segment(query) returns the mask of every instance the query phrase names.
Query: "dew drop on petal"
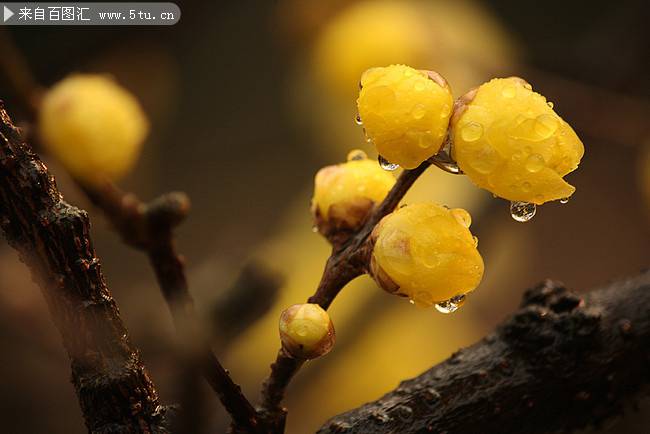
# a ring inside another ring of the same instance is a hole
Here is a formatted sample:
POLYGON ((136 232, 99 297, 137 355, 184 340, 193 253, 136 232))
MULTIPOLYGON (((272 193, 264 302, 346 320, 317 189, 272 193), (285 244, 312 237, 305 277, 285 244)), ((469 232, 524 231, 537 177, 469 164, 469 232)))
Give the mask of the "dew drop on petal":
POLYGON ((478 243, 479 243, 478 237, 474 236, 473 235, 473 240, 475 248, 476 247, 478 247, 478 243))
POLYGON ((358 125, 363 125, 363 122, 360 116, 361 115, 357 113, 356 117, 355 118, 355 123, 358 125))
POLYGON ((554 106, 554 103, 550 101, 548 101, 547 104, 552 110, 554 106))
POLYGON ((436 304, 435 307, 440 313, 448 314, 452 313, 456 311, 465 303, 466 297, 465 295, 457 295, 448 300, 436 304))
POLYGON ((568 203, 570 199, 569 197, 566 197, 561 199, 558 201, 562 204, 566 204, 568 203))
POLYGON ((418 120, 422 119, 425 115, 426 114, 426 110, 424 106, 420 104, 419 104, 414 107, 412 111, 412 115, 414 119, 418 120))
POLYGON ((367 155, 363 150, 355 149, 349 152, 347 156, 347 161, 356 161, 363 160, 367 159, 367 155))
POLYGON ((534 125, 534 130, 542 139, 546 139, 556 132, 559 127, 559 123, 558 119, 554 116, 549 114, 542 114, 536 118, 534 125))
POLYGON ((469 228, 471 224, 471 217, 469 213, 465 210, 461 208, 455 208, 450 211, 452 215, 456 220, 461 225, 466 228, 469 228))
POLYGON ((392 163, 385 159, 383 156, 379 155, 378 157, 378 161, 380 165, 381 168, 388 171, 394 171, 398 169, 400 165, 392 163))
POLYGON ((531 154, 527 159, 525 165, 526 170, 532 173, 540 172, 545 166, 545 161, 543 156, 539 154, 531 154))
POLYGON ((521 222, 528 222, 535 216, 536 212, 536 205, 532 203, 519 201, 512 201, 510 205, 510 210, 512 218, 516 221, 521 222))
POLYGON ((471 122, 462 127, 461 132, 461 138, 466 142, 473 142, 479 140, 483 135, 483 126, 480 124, 475 122, 471 122))

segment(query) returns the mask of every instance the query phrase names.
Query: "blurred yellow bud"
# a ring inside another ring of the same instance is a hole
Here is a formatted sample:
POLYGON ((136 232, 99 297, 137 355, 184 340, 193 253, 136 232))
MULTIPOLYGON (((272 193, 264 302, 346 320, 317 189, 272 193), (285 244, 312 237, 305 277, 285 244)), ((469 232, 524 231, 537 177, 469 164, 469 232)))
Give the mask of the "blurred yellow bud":
POLYGON ((477 248, 478 241, 470 232, 471 217, 464 209, 451 209, 432 203, 419 203, 403 207, 386 216, 376 227, 372 235, 374 245, 371 257, 370 273, 381 287, 391 293, 407 297, 417 304, 423 306, 439 305, 473 291, 480 284, 485 266, 477 248))
POLYGON ((279 324, 279 330, 283 349, 295 358, 312 359, 327 354, 333 346, 335 341, 335 332, 333 324, 327 312, 318 305, 308 303, 292 305, 281 313, 279 324))
POLYGON ((369 66, 386 65, 395 63, 416 64, 424 64, 431 58, 432 42, 431 27, 418 4, 411 2, 388 0, 371 0, 352 3, 327 23, 316 42, 314 53, 314 67, 318 78, 328 91, 346 100, 356 93, 360 76, 369 66))
POLYGON ((584 153, 584 146, 571 127, 554 112, 552 103, 546 101, 545 97, 533 91, 531 86, 521 78, 512 77, 503 79, 494 79, 482 85, 459 100, 452 120, 453 156, 461 169, 475 184, 505 199, 536 204, 568 198, 576 189, 563 180, 564 176, 577 168, 584 153))
POLYGON ((452 94, 445 80, 438 73, 416 70, 404 65, 393 65, 386 67, 371 68, 362 75, 361 88, 357 102, 360 119, 363 123, 368 138, 375 144, 380 155, 390 163, 397 164, 407 169, 413 169, 425 160, 437 153, 446 137, 453 104, 452 94))
POLYGON ((139 155, 142 143, 148 132, 148 122, 142 109, 135 97, 109 77, 104 75, 72 75, 52 87, 44 96, 39 115, 39 132, 45 148, 59 160, 74 177, 85 183, 94 184, 105 178, 116 179, 126 174, 134 165, 139 155))
POLYGON ((349 153, 347 162, 340 164, 325 167, 318 172, 315 178, 314 195, 312 201, 312 211, 318 231, 333 242, 337 236, 344 236, 354 230, 358 229, 374 206, 383 200, 395 183, 395 177, 390 173, 381 169, 377 162, 368 159, 363 151, 355 150, 349 153))

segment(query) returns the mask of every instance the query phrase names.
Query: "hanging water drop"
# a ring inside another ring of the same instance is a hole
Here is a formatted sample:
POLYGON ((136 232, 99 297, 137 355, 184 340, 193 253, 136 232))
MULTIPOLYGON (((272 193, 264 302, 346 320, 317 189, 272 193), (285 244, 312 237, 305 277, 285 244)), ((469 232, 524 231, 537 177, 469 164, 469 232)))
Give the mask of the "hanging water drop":
POLYGON ((568 203, 570 199, 569 197, 566 197, 561 199, 558 201, 562 204, 566 204, 568 203))
POLYGON ((355 149, 351 151, 350 151, 347 156, 347 161, 356 161, 363 160, 367 159, 367 155, 363 150, 355 149))
POLYGON ((360 116, 361 115, 357 113, 355 119, 355 123, 358 125, 363 125, 363 122, 360 116))
POLYGON ((447 314, 452 313, 456 311, 465 303, 466 299, 466 295, 457 295, 448 300, 435 304, 436 311, 437 309, 441 313, 447 314))
POLYGON ((536 212, 536 205, 532 203, 519 201, 512 201, 510 205, 510 210, 512 218, 516 221, 521 222, 527 222, 535 216, 536 212))
POLYGON ((385 159, 383 156, 379 155, 378 157, 378 161, 382 169, 389 171, 394 171, 398 169, 400 165, 392 163, 385 159))
POLYGON ((319 229, 317 225, 313 225, 311 230, 313 231, 311 232, 318 233, 319 231, 319 229))
POLYGON ((430 158, 430 162, 439 168, 446 172, 453 174, 463 174, 463 172, 460 168, 457 163, 451 156, 451 149, 449 143, 446 143, 437 154, 430 158))

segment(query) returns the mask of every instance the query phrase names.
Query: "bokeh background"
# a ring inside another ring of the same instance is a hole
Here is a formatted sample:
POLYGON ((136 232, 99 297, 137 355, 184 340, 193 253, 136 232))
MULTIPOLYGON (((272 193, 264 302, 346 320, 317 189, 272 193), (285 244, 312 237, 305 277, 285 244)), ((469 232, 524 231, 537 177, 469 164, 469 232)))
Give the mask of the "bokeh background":
MULTIPOLYGON (((288 433, 312 432, 331 416, 375 398, 481 337, 518 305, 523 290, 549 276, 580 292, 650 265, 650 14, 646 0, 574 2, 549 0, 543 2, 499 1, 285 0, 179 1, 183 14, 180 24, 171 28, 6 28, 0 38, 10 37, 37 81, 47 86, 75 71, 110 73, 139 97, 151 120, 153 129, 136 170, 119 184, 146 199, 169 190, 187 191, 194 205, 190 219, 178 230, 178 245, 188 260, 190 288, 208 324, 215 304, 246 264, 253 262, 282 276, 283 282, 273 308, 234 340, 217 339, 216 346, 225 364, 250 396, 255 398, 278 348, 276 319, 283 307, 303 300, 314 291, 329 251, 327 243, 311 230, 309 207, 313 174, 323 165, 343 161, 349 149, 360 148, 372 153, 354 120, 358 77, 368 67, 399 63, 437 71, 447 78, 456 97, 492 77, 520 75, 554 103, 556 111, 575 128, 587 148, 580 169, 567 178, 578 190, 567 205, 552 203, 542 206, 531 223, 517 223, 509 217, 508 203, 474 187, 467 179, 430 169, 407 196, 407 201, 430 200, 470 210, 486 266, 485 280, 460 311, 449 316, 418 308, 380 291, 368 277, 356 279, 330 308, 339 339, 333 353, 304 367, 289 390, 288 433)), ((2 240, 0 252, 0 415, 6 433, 83 433, 85 429, 69 377, 68 360, 39 291, 12 249, 2 240)), ((178 346, 168 312, 145 257, 123 245, 55 161, 45 156, 68 201, 90 210, 95 242, 112 293, 166 403, 180 400, 179 373, 174 354, 178 346)), ((650 405, 644 404, 599 433, 643 433, 650 423, 650 405)), ((203 430, 221 433, 228 419, 205 387, 203 430)), ((18 121, 24 116, 15 87, 0 71, 0 97, 18 121)), ((8 59, 20 65, 20 56, 8 59)))

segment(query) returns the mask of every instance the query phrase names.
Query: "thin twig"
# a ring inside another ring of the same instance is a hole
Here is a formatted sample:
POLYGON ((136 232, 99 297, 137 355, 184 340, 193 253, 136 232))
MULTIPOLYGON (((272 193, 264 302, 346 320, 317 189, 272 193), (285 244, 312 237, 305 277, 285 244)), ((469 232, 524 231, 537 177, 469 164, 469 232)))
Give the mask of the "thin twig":
MULTIPOLYGON (((322 277, 315 293, 308 299, 308 303, 315 303, 327 310, 340 291, 352 280, 365 272, 367 268, 369 249, 367 242, 374 228, 380 220, 394 210, 415 181, 430 165, 430 161, 425 161, 417 168, 410 170, 406 170, 400 175, 395 184, 385 199, 370 215, 365 223, 359 231, 345 242, 340 245, 335 245, 331 255, 327 261, 322 277)), ((283 432, 286 415, 286 410, 281 405, 286 389, 294 375, 298 372, 304 361, 293 358, 280 348, 275 362, 271 366, 271 373, 264 383, 262 390, 262 403, 260 411, 261 418, 278 433, 283 432)))
POLYGON ((182 222, 189 210, 189 200, 185 194, 176 192, 166 194, 147 204, 143 203, 132 194, 124 194, 113 184, 107 183, 99 190, 83 187, 87 195, 94 204, 103 211, 126 243, 147 253, 166 301, 169 307, 176 327, 181 338, 195 356, 204 376, 238 426, 253 431, 257 428, 256 411, 215 356, 202 332, 192 297, 188 289, 183 259, 176 251, 173 238, 173 228, 182 222))

